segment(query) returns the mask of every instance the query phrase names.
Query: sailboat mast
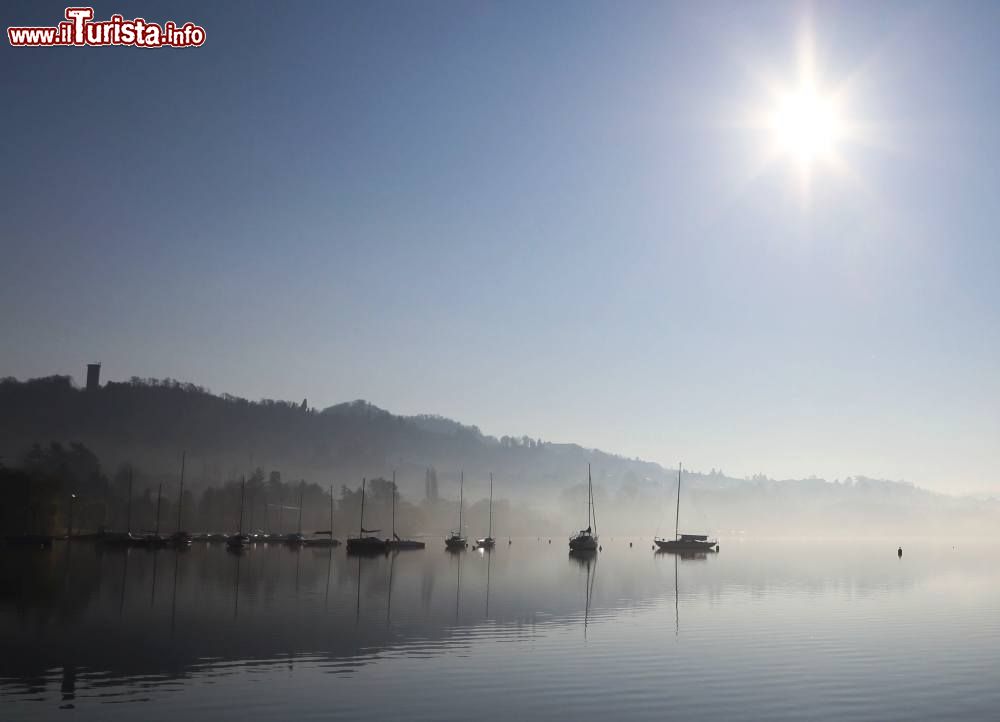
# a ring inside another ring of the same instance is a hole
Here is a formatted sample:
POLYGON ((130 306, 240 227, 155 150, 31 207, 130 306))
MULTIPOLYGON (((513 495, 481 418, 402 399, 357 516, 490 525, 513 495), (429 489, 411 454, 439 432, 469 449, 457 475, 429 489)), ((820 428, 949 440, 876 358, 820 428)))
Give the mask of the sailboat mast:
POLYGON ((239 535, 242 536, 243 534, 243 520, 244 514, 245 492, 245 483, 246 485, 245 474, 241 481, 241 500, 239 520, 239 535))
POLYGON ((679 462, 678 469, 677 498, 676 503, 675 530, 675 539, 679 538, 679 508, 681 484, 681 478, 682 464, 679 462))
POLYGON ((493 487, 493 475, 491 471, 490 476, 490 491, 489 514, 489 524, 488 537, 492 539, 492 509, 493 487))
POLYGON ((596 512, 596 505, 594 504, 594 500, 592 488, 592 484, 589 484, 590 488, 590 498, 592 521, 593 524, 592 529, 592 533, 595 539, 597 535, 596 512))
POLYGON ((333 528, 334 506, 334 488, 332 484, 330 486, 330 532, 331 542, 333 539, 333 528))
POLYGON ((156 536, 159 536, 160 526, 160 516, 162 496, 162 482, 159 483, 158 490, 157 504, 156 511, 155 532, 156 536))
POLYGON ((592 528, 592 486, 591 465, 588 463, 588 518, 587 522, 588 528, 592 528))
POLYGON ((460 505, 459 526, 458 531, 460 537, 462 533, 462 515, 464 503, 464 469, 461 473, 460 482, 460 505))
POLYGON ((360 526, 359 537, 364 537, 363 521, 364 517, 365 489, 366 481, 363 477, 362 491, 361 510, 360 526))
POLYGON ((183 492, 185 471, 186 451, 182 451, 182 464, 180 478, 180 486, 178 506, 177 525, 177 531, 182 530, 182 524, 183 492))
POLYGON ((396 499, 396 489, 395 470, 393 470, 392 475, 392 536, 395 540, 395 521, 396 499))
POLYGON ((127 505, 127 532, 131 534, 131 511, 132 503, 133 481, 133 468, 131 464, 129 466, 129 489, 127 505))
POLYGON ((303 502, 304 500, 304 479, 300 483, 300 502, 299 506, 298 527, 298 533, 301 534, 302 532, 303 502))

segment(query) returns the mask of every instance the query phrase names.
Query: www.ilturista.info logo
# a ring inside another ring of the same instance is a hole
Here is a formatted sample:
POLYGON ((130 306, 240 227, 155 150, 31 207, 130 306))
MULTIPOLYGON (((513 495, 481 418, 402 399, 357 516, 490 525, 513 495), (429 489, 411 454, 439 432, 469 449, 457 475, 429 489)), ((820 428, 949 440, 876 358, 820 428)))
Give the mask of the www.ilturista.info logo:
POLYGON ((17 47, 63 46, 102 46, 115 45, 148 48, 171 47, 197 47, 204 44, 206 37, 206 29, 191 22, 179 25, 171 20, 161 24, 147 22, 142 18, 127 20, 121 15, 113 14, 108 21, 93 21, 94 11, 92 7, 69 7, 64 10, 66 20, 55 26, 27 27, 8 27, 7 32, 10 45, 17 47))

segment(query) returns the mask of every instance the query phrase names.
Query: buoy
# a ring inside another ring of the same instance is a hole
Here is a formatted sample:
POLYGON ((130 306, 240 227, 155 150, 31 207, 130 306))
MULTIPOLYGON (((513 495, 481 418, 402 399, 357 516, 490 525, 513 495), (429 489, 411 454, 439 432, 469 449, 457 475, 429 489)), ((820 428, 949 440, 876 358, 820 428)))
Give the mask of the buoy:
POLYGON ((598 550, 601 551, 603 551, 603 547, 601 546, 599 546, 598 550))
POLYGON ((631 548, 633 547, 633 543, 631 541, 629 544, 630 549, 631 548))
POLYGON ((903 554, 903 552, 901 547, 900 545, 897 552, 898 558, 901 558, 903 554))
POLYGON ((548 544, 551 544, 551 539, 549 539, 548 542, 548 544))

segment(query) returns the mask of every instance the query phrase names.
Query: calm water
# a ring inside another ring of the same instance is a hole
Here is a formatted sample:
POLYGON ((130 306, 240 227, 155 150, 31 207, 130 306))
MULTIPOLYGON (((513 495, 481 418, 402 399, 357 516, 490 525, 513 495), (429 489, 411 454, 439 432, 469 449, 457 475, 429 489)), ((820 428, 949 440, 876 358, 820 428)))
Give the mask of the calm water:
POLYGON ((901 561, 892 543, 724 543, 719 554, 696 560, 652 554, 650 541, 603 537, 604 551, 594 560, 570 558, 562 538, 517 539, 492 553, 448 554, 436 540, 426 550, 358 560, 337 549, 258 547, 237 556, 217 546, 195 546, 186 552, 112 551, 86 543, 58 544, 49 552, 0 551, 0 716, 5 720, 69 718, 90 720, 343 719, 657 719, 864 719, 1000 718, 1000 575, 996 548, 908 543, 901 561))

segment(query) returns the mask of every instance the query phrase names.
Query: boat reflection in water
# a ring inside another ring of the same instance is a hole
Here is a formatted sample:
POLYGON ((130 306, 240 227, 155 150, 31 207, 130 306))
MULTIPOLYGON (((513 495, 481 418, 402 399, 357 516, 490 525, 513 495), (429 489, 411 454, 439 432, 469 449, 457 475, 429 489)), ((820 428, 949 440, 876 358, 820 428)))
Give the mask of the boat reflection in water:
POLYGON ((541 718, 572 721, 596 713, 604 719, 654 719, 655 709, 672 709, 691 719, 789 719, 788 700, 820 699, 813 718, 826 722, 852 717, 880 719, 954 718, 954 689, 971 696, 969 719, 989 719, 1000 702, 995 675, 969 675, 969 668, 993 669, 1000 661, 994 602, 1000 597, 1000 573, 990 561, 996 548, 959 550, 943 545, 908 554, 900 566, 894 544, 879 558, 868 543, 830 545, 743 541, 727 553, 636 554, 618 542, 589 555, 526 540, 465 554, 417 553, 348 558, 340 549, 257 545, 239 555, 226 554, 221 544, 152 550, 55 540, 52 552, 0 546, 0 715, 4 720, 47 719, 71 699, 79 721, 218 717, 220 699, 244 717, 280 707, 283 718, 353 720, 366 716, 424 722, 455 717, 453 707, 502 709, 490 718, 541 718), (955 596, 944 590, 965 592, 962 618, 949 614, 955 596), (903 710, 898 705, 915 682, 925 691, 903 710), (931 637, 913 632, 929 618, 939 620, 931 637), (761 638, 788 641, 759 652, 761 638), (898 621, 871 633, 873 618, 898 621), (937 655, 933 665, 918 661, 928 647, 937 655), (828 699, 822 696, 832 682, 845 691, 828 699), (893 667, 906 666, 908 679, 900 681, 893 667), (687 633, 679 634, 682 601, 687 633), (722 683, 734 696, 718 694, 722 683))
POLYGON ((597 552, 592 550, 571 550, 568 557, 579 566, 584 567, 586 571, 585 592, 584 621, 584 638, 586 639, 593 593, 594 584, 596 580, 597 552))

